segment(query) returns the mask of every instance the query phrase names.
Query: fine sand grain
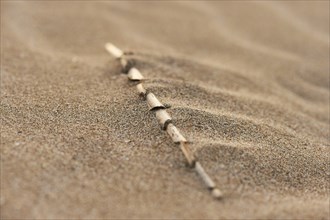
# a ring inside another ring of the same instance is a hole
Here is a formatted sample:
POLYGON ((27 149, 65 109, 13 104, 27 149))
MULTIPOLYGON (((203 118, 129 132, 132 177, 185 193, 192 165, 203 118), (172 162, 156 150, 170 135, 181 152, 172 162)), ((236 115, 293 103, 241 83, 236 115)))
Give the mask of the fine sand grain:
POLYGON ((2 218, 37 218, 41 219, 68 218, 183 218, 188 219, 233 218, 297 218, 329 219, 329 58, 329 1, 272 2, 268 1, 246 2, 153 2, 1 1, 1 194, 0 201, 2 218), (125 50, 135 52, 129 56, 146 79, 144 85, 163 103, 171 106, 168 111, 182 133, 192 144, 193 151, 215 182, 225 193, 223 201, 214 201, 195 172, 186 166, 180 150, 160 127, 153 112, 149 112, 145 101, 138 96, 135 88, 120 71, 118 64, 104 49, 104 44, 110 41, 125 50))

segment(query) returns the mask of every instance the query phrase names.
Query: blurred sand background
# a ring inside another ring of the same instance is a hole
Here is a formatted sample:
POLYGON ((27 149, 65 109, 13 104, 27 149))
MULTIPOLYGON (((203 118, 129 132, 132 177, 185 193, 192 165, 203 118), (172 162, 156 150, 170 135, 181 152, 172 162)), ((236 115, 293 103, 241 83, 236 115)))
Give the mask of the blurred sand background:
POLYGON ((246 2, 185 2, 53 1, 1 1, 1 218, 58 218, 168 218, 204 219, 209 218, 304 218, 325 219, 329 217, 329 1, 314 1, 272 2, 268 1, 246 2), (210 175, 225 193, 225 199, 221 202, 213 200, 196 174, 185 166, 183 154, 160 128, 153 113, 148 112, 147 106, 119 70, 116 62, 104 49, 104 44, 110 41, 123 49, 133 51, 137 67, 149 80, 145 85, 164 103, 171 105, 169 112, 182 132, 193 144, 194 151, 210 175))

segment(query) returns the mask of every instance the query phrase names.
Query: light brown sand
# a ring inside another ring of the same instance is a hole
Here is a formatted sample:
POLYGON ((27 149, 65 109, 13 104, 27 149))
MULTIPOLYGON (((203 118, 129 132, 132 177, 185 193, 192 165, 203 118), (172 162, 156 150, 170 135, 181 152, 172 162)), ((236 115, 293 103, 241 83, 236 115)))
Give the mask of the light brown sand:
POLYGON ((198 219, 213 218, 329 218, 329 2, 202 2, 42 2, 1 1, 1 217, 6 218, 178 218, 198 219), (146 103, 138 97, 136 91, 119 72, 118 66, 102 47, 108 41, 136 53, 130 57, 136 60, 136 66, 149 80, 145 85, 164 103, 171 105, 169 112, 184 135, 193 142, 194 151, 210 175, 225 193, 225 199, 221 202, 213 200, 195 173, 185 166, 183 155, 160 128, 153 113, 148 112, 146 103))

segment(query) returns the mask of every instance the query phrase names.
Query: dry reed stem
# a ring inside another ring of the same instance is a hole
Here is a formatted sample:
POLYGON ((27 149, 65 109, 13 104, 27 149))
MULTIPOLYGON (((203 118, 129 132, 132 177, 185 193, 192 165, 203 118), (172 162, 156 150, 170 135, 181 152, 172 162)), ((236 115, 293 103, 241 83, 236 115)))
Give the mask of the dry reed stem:
MULTIPOLYGON (((195 168, 196 172, 201 178, 211 193, 214 198, 219 199, 223 196, 222 192, 218 189, 213 181, 205 171, 199 162, 195 159, 194 155, 190 149, 189 144, 187 141, 172 122, 172 120, 170 116, 164 108, 164 106, 157 98, 153 93, 148 93, 140 82, 136 87, 140 95, 146 97, 147 102, 150 108, 149 111, 155 111, 157 119, 163 130, 166 130, 169 135, 175 144, 179 144, 180 148, 184 155, 190 167, 195 168)), ((115 57, 120 59, 121 64, 125 73, 128 73, 128 79, 132 81, 140 81, 144 79, 143 75, 141 74, 139 70, 133 67, 129 63, 124 57, 124 53, 118 48, 111 43, 107 43, 105 46, 107 51, 115 57)))

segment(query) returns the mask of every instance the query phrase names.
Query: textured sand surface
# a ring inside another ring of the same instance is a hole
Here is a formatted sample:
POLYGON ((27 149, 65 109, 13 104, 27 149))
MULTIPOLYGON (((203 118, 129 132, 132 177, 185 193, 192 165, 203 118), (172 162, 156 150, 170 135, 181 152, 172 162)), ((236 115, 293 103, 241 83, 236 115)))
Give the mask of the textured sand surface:
POLYGON ((192 219, 221 218, 302 218, 329 219, 329 2, 214 2, 81 2, 1 1, 1 194, 0 201, 2 218, 181 218, 192 219), (145 101, 138 97, 136 90, 120 72, 117 62, 104 50, 104 44, 110 41, 123 49, 132 51, 137 68, 149 79, 145 85, 164 103, 171 105, 169 112, 184 135, 192 142, 194 151, 210 175, 225 193, 225 200, 214 201, 196 174, 185 166, 183 155, 158 124, 154 114, 148 111, 145 101))

